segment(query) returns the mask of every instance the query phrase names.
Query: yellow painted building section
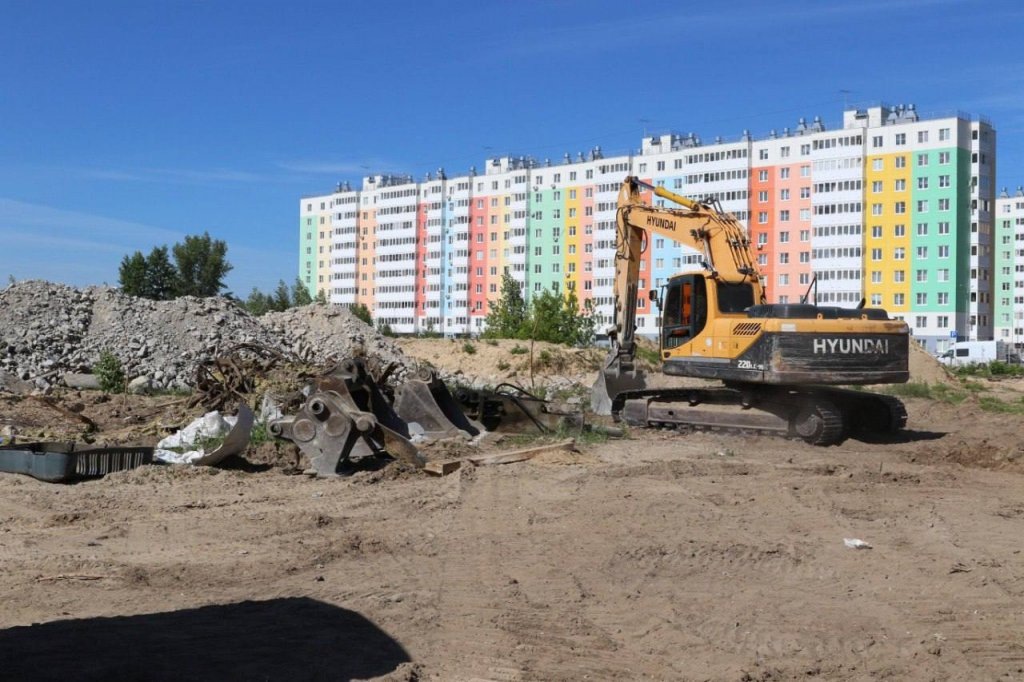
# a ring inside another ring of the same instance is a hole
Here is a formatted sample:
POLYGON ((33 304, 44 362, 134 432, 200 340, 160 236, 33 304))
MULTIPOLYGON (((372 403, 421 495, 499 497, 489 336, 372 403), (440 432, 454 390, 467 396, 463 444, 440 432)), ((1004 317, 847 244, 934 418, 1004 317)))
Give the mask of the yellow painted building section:
POLYGON ((315 298, 321 291, 329 299, 331 279, 332 233, 330 203, 328 203, 328 210, 319 213, 316 237, 315 255, 317 266, 317 275, 312 283, 313 289, 311 293, 315 298))
POLYGON ((376 209, 361 207, 359 216, 357 236, 358 240, 357 264, 356 303, 365 305, 372 313, 374 312, 375 292, 375 277, 376 265, 375 261, 376 239, 376 209))
POLYGON ((888 312, 905 313, 910 312, 911 280, 911 255, 912 203, 910 154, 903 152, 868 156, 866 163, 863 212, 865 217, 863 262, 865 263, 864 287, 868 305, 884 307, 888 312))
POLYGON ((583 246, 581 237, 583 233, 582 224, 584 187, 566 187, 566 198, 564 206, 565 216, 565 232, 563 236, 562 271, 563 286, 561 290, 566 292, 571 288, 575 290, 578 297, 582 295, 581 273, 582 275, 581 257, 583 246))

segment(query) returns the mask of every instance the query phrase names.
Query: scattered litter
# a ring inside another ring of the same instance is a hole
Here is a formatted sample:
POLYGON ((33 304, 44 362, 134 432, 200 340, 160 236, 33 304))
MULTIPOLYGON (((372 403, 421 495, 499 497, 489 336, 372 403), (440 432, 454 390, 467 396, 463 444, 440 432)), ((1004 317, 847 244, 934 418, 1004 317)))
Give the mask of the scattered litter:
POLYGON ((951 574, 960 573, 964 573, 971 572, 972 568, 961 562, 956 562, 951 568, 949 572, 951 574))
POLYGON ((154 454, 154 458, 167 463, 209 466, 215 465, 227 457, 241 452, 247 447, 254 420, 253 411, 243 402, 238 408, 237 416, 222 416, 219 411, 213 411, 194 421, 180 431, 165 438, 158 443, 154 454), (203 441, 216 441, 218 445, 208 451, 202 445, 203 441))
POLYGON ((847 548, 856 549, 872 549, 872 545, 862 540, 855 538, 844 538, 844 543, 847 548))

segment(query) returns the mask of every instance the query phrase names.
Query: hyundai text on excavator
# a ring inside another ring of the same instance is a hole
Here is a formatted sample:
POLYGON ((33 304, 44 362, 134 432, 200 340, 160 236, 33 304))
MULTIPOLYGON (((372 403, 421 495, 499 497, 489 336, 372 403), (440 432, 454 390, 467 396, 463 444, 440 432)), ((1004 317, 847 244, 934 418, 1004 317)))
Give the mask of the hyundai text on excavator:
POLYGON ((617 208, 615 302, 613 326, 607 330, 612 349, 593 389, 592 408, 599 414, 612 414, 632 425, 759 432, 799 438, 816 445, 833 445, 856 433, 873 437, 903 429, 907 415, 903 404, 895 398, 839 386, 898 383, 908 381, 909 328, 905 322, 889 318, 885 310, 865 307, 847 308, 815 305, 769 303, 745 228, 715 202, 699 202, 628 176, 620 189, 617 208), (636 317, 641 259, 651 233, 693 248, 702 253, 702 271, 672 276, 659 295, 652 289, 649 297, 660 309, 660 357, 664 374, 720 380, 725 386, 648 389, 642 372, 636 366, 636 317), (644 190, 679 204, 680 209, 649 206, 641 194, 644 190))

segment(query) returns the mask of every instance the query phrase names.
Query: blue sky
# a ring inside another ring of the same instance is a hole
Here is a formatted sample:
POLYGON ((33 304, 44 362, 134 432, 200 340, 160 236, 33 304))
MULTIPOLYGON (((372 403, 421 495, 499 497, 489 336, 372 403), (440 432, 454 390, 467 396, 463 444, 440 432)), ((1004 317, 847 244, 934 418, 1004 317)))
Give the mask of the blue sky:
POLYGON ((737 137, 744 128, 759 136, 816 115, 837 128, 844 104, 915 103, 922 114, 964 111, 989 117, 998 131, 998 187, 1024 185, 1024 3, 1004 0, 903 0, 740 2, 483 1, 357 3, 249 0, 236 2, 0 0, 0 278, 41 278, 77 285, 115 283, 121 257, 207 231, 229 245, 228 288, 239 296, 294 280, 298 270, 298 206, 301 195, 328 192, 336 183, 380 172, 423 174, 442 166, 453 176, 491 156, 508 154, 555 158, 601 145, 607 156, 637 147, 643 132, 694 132, 705 139, 737 137))

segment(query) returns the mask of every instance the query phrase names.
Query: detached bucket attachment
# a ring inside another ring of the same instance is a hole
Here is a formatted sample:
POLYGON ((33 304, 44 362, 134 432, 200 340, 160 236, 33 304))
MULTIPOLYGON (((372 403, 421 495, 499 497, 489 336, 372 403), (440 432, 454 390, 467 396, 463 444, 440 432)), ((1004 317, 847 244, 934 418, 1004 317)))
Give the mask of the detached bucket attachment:
POLYGON ((313 391, 297 414, 271 422, 270 430, 276 436, 293 441, 310 460, 313 474, 326 477, 338 475, 339 466, 348 461, 385 453, 420 468, 426 463, 410 440, 407 427, 397 416, 360 361, 351 359, 317 380, 313 391))
POLYGON ((395 411, 401 419, 425 437, 433 439, 447 438, 467 434, 472 438, 484 431, 482 426, 468 419, 443 382, 430 370, 421 368, 413 378, 408 379, 395 389, 395 411))
POLYGON ((642 390, 646 388, 646 384, 643 372, 635 368, 632 362, 624 363, 620 355, 613 351, 606 366, 598 375, 592 387, 591 398, 591 408, 594 413, 600 415, 612 415, 612 400, 620 393, 627 391, 642 390))

